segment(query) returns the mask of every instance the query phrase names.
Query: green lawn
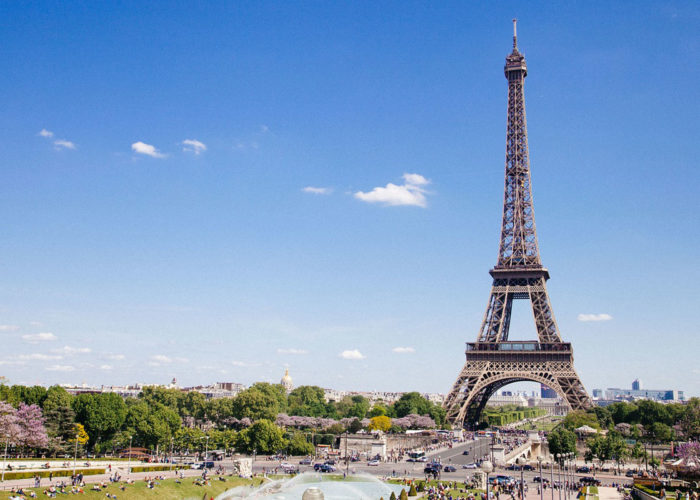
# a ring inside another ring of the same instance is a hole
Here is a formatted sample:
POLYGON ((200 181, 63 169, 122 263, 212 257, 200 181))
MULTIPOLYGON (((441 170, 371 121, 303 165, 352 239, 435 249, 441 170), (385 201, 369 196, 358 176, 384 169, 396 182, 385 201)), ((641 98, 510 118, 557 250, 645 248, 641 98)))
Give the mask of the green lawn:
MULTIPOLYGON (((153 489, 149 489, 144 481, 138 481, 131 485, 117 484, 110 484, 99 492, 91 490, 92 485, 86 485, 84 495, 80 495, 80 499, 97 499, 104 500, 108 493, 120 500, 161 499, 202 499, 206 493, 206 498, 214 497, 230 488, 243 485, 259 485, 264 480, 257 478, 252 480, 233 477, 224 477, 225 481, 221 481, 218 477, 214 477, 207 486, 196 485, 196 478, 185 478, 178 484, 175 479, 168 479, 161 481, 153 489), (124 492, 120 489, 122 485, 126 486, 124 492)), ((29 487, 26 491, 34 490, 38 498, 48 498, 42 494, 45 488, 35 489, 29 487)), ((0 500, 8 499, 11 492, 5 491, 0 491, 0 500)), ((59 498, 65 496, 59 494, 59 498)))

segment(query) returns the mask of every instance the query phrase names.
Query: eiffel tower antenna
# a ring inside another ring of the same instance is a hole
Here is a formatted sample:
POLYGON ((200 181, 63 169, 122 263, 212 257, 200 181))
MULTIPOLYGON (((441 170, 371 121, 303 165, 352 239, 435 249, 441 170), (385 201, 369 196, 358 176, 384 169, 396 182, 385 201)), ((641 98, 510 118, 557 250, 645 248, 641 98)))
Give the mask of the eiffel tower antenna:
POLYGON ((517 21, 513 18, 513 52, 507 56, 504 71, 508 84, 508 102, 503 213, 497 265, 489 271, 493 279, 491 293, 476 342, 467 344, 465 364, 444 403, 448 418, 455 426, 475 425, 488 400, 496 390, 515 381, 532 381, 544 384, 555 390, 572 410, 590 407, 590 400, 573 366, 573 352, 571 344, 563 342, 552 310, 546 286, 549 275, 548 270, 542 266, 537 239, 532 195, 524 93, 524 82, 527 72, 525 57, 517 49, 517 21), (512 304, 515 299, 529 300, 532 308, 537 332, 537 340, 521 342, 508 341, 512 304))

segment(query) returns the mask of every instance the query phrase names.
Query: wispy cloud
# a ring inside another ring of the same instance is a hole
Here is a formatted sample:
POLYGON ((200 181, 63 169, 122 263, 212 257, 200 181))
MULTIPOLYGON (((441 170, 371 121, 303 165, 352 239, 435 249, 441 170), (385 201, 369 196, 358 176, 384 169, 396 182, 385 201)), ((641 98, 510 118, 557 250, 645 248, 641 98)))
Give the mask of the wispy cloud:
POLYGON ((359 350, 355 349, 353 350, 346 350, 342 351, 339 355, 339 357, 348 360, 358 360, 365 359, 365 357, 359 350))
POLYGON ((53 333, 47 332, 42 332, 44 333, 28 334, 22 335, 22 339, 26 342, 31 343, 37 343, 47 341, 54 341, 58 339, 53 333))
POLYGON ((106 370, 105 371, 111 370, 114 368, 110 365, 104 364, 99 367, 101 371, 102 370, 106 370))
POLYGON ((19 355, 18 358, 24 360, 58 360, 62 359, 62 355, 54 355, 39 353, 33 353, 29 354, 19 355))
POLYGON ((187 139, 182 141, 183 151, 187 152, 191 152, 196 155, 198 155, 203 152, 207 150, 207 146, 203 143, 195 139, 187 139))
POLYGON ((608 321, 614 319, 611 315, 606 313, 592 314, 587 314, 583 313, 578 315, 577 320, 584 322, 593 322, 608 321))
POLYGON ((333 190, 332 188, 324 187, 318 187, 308 186, 303 188, 302 189, 303 192, 308 193, 320 195, 326 195, 331 194, 333 190))
POLYGON ((278 348, 277 351, 278 354, 295 355, 303 355, 308 354, 308 351, 303 349, 291 348, 286 349, 280 348, 278 348))
POLYGON ((49 371, 66 372, 71 372, 75 370, 75 367, 68 365, 59 365, 55 364, 57 365, 52 365, 45 368, 45 370, 49 371))
POLYGON ((54 141, 55 148, 59 150, 62 149, 69 149, 73 150, 76 149, 76 145, 72 142, 67 140, 62 139, 58 139, 54 141))
POLYGON ((239 361, 235 360, 231 361, 231 365, 239 367, 251 367, 260 366, 260 363, 252 363, 243 361, 239 361))
POLYGON ((117 353, 112 353, 114 354, 107 354, 106 357, 107 359, 114 360, 123 360, 125 359, 125 355, 117 353))
POLYGON ((427 206, 426 196, 427 192, 424 187, 431 182, 421 175, 412 173, 403 174, 404 184, 400 185, 389 183, 384 187, 376 187, 368 192, 359 191, 354 193, 354 197, 362 201, 369 203, 378 203, 388 206, 416 206, 424 208, 427 206))
POLYGON ((135 153, 150 156, 154 158, 164 158, 167 156, 160 152, 155 146, 138 141, 132 144, 131 147, 135 153))
POLYGON ((16 325, 0 325, 0 332, 12 332, 16 331, 20 329, 20 327, 16 325))
POLYGON ((39 136, 47 138, 52 138, 54 135, 54 133, 46 129, 42 129, 38 134, 39 136))
POLYGON ((166 364, 177 363, 187 363, 190 361, 186 358, 180 357, 174 357, 174 358, 164 355, 161 354, 157 355, 152 355, 149 359, 148 365, 156 367, 166 364))
POLYGON ((85 347, 80 347, 64 346, 64 347, 51 350, 54 352, 61 353, 68 355, 81 354, 87 354, 92 352, 91 348, 85 347))
POLYGON ((412 347, 396 347, 391 350, 395 353, 405 354, 406 353, 414 353, 415 349, 412 347))

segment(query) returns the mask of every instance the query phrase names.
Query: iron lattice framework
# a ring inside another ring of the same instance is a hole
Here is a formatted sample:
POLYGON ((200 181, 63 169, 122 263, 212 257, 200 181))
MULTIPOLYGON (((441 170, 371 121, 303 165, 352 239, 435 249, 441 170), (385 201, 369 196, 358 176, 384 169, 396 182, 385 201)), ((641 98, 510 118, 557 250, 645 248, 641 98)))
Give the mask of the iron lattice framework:
POLYGON ((466 363, 445 402, 448 420, 457 425, 475 424, 488 400, 495 391, 508 384, 519 381, 533 381, 543 383, 556 391, 572 409, 581 409, 590 406, 590 400, 573 366, 573 352, 570 344, 562 342, 545 286, 550 274, 542 265, 538 246, 532 197, 524 95, 524 80, 527 74, 525 58, 518 50, 514 20, 513 52, 506 57, 505 74, 508 81, 508 107, 503 217, 497 265, 490 271, 493 281, 490 298, 476 342, 467 344, 466 363), (539 340, 527 342, 513 342, 508 340, 513 299, 530 299, 539 340))

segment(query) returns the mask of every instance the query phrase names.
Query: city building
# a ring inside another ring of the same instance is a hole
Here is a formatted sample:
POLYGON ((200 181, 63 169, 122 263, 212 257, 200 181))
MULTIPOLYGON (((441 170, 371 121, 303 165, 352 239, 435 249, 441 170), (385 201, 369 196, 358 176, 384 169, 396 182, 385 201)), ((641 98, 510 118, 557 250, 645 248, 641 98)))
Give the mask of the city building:
POLYGON ((558 397, 556 391, 553 389, 544 384, 541 384, 540 397, 544 399, 547 398, 556 398, 558 397))
POLYGON ((638 391, 642 390, 642 384, 641 380, 637 378, 632 383, 632 389, 638 391))
POLYGON ((598 400, 598 404, 603 405, 609 404, 616 401, 630 401, 642 399, 666 402, 679 401, 685 401, 684 391, 672 389, 644 389, 641 380, 635 379, 632 383, 632 389, 608 388, 603 392, 601 389, 593 389, 593 397, 598 400))

